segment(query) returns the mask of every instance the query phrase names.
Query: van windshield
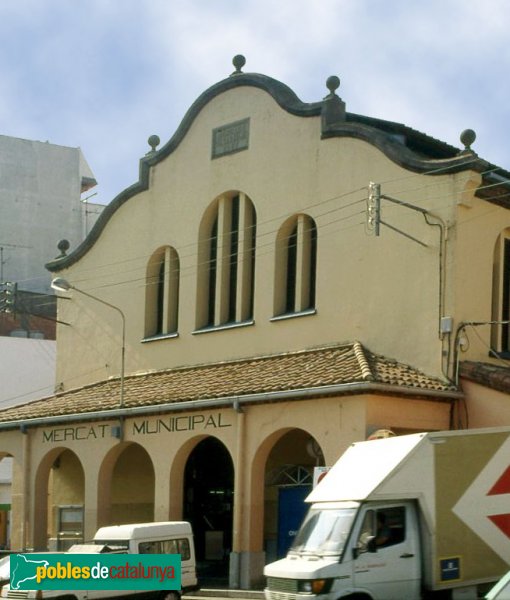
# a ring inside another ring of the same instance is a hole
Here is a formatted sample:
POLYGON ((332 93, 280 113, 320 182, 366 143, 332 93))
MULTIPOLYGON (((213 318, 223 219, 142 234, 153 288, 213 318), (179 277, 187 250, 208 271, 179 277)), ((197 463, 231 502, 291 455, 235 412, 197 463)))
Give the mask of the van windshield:
POLYGON ((342 554, 357 509, 353 507, 331 508, 317 508, 311 507, 289 551, 290 553, 318 555, 322 556, 342 554))

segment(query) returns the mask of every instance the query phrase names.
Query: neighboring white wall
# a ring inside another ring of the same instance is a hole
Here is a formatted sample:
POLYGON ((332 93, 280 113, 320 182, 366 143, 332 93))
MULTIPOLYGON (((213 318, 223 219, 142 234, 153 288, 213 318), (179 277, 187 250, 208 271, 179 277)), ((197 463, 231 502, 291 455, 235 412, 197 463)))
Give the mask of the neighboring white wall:
POLYGON ((46 293, 50 291, 51 274, 43 266, 60 254, 57 245, 60 239, 67 239, 71 244, 71 249, 76 247, 89 231, 103 207, 96 205, 83 206, 82 200, 93 195, 89 190, 97 183, 80 149, 0 135, 0 237, 1 259, 0 278, 4 281, 16 281, 23 290, 46 293))
MULTIPOLYGON (((51 395, 54 389, 56 362, 56 342, 52 340, 21 338, 0 336, 0 380, 2 384, 0 388, 0 409, 15 405, 24 403, 51 395)), ((11 504, 12 458, 6 457, 0 460, 0 504, 11 504)), ((9 517, 7 539, 10 539, 10 515, 9 517)))
POLYGON ((0 388, 0 409, 52 395, 54 390, 56 357, 56 341, 47 340, 7 337, 0 336, 0 380, 2 384, 0 388))
MULTIPOLYGON (((96 184, 95 178, 80 149, 4 136, 0 136, 0 280, 17 282, 20 290, 42 293, 53 293, 50 287, 52 275, 44 266, 59 254, 57 244, 62 239, 68 239, 71 249, 79 245, 90 231, 105 206, 89 202, 95 194, 91 190, 96 184)), ((0 409, 52 395, 54 391, 56 363, 56 342, 52 340, 0 336, 0 409)), ((11 504, 12 458, 7 457, 0 461, 0 504, 11 504)), ((11 535, 8 524, 7 539, 11 535)))

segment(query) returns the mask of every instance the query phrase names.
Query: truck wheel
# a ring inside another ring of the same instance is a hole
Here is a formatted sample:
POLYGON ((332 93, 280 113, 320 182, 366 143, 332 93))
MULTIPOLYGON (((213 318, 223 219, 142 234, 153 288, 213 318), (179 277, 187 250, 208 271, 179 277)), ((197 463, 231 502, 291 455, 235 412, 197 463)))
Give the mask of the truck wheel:
POLYGON ((163 591, 160 596, 160 600, 180 600, 180 595, 178 592, 174 591, 163 591))

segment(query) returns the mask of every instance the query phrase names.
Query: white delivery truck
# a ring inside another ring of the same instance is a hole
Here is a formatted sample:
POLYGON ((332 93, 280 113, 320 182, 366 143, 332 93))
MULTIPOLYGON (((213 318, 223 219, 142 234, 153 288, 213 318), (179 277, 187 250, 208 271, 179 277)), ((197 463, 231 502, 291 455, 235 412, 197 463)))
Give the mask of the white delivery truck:
POLYGON ((103 527, 99 529, 90 543, 71 546, 67 554, 83 553, 88 554, 99 553, 150 554, 181 554, 181 590, 158 591, 96 590, 43 591, 11 589, 9 584, 1 588, 0 597, 33 600, 97 600, 105 598, 132 598, 138 600, 149 598, 156 598, 160 600, 179 600, 182 594, 199 589, 196 572, 196 565, 193 535, 190 523, 179 521, 130 524, 103 527))
POLYGON ((346 451, 307 498, 309 511, 286 557, 264 567, 267 581, 265 600, 415 600, 432 597, 472 600, 510 569, 510 428, 413 434, 355 443, 346 451))

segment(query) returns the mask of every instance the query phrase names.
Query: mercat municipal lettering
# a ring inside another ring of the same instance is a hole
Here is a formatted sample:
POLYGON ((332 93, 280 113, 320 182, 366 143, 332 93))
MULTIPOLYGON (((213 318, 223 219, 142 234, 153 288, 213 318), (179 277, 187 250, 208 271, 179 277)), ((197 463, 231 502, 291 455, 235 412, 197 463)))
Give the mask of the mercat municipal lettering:
POLYGON ((133 434, 154 434, 164 432, 193 431, 197 429, 202 429, 231 427, 233 424, 224 422, 223 416, 220 412, 218 415, 211 415, 207 416, 202 414, 174 417, 169 417, 165 419, 147 420, 133 423, 133 434))
MULTIPOLYGON (((171 432, 193 431, 197 429, 215 429, 227 427, 232 427, 231 423, 226 421, 224 414, 220 413, 215 415, 198 414, 164 418, 136 421, 132 422, 132 435, 144 435, 171 432)), ((80 425, 72 427, 55 428, 42 431, 43 442, 54 442, 83 441, 110 437, 110 424, 97 424, 93 425, 80 425)))
POLYGON ((104 438, 109 430, 110 425, 102 424, 98 425, 92 426, 85 425, 72 427, 56 428, 49 430, 43 430, 43 442, 60 442, 80 440, 84 440, 104 438))

